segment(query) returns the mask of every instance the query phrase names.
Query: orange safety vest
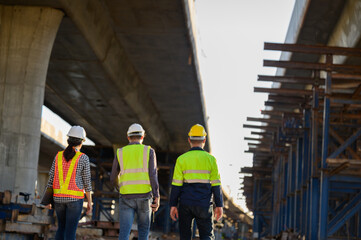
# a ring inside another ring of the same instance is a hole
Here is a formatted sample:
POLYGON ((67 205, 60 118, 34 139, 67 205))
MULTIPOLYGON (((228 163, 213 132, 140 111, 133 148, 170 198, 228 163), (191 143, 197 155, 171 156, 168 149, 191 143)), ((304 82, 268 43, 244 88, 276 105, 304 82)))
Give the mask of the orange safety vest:
POLYGON ((53 195, 57 197, 65 197, 83 199, 84 197, 84 190, 77 187, 75 179, 76 179, 76 172, 80 156, 84 153, 76 152, 76 153, 72 160, 67 162, 63 157, 63 151, 59 151, 56 157, 54 176, 53 187, 53 195), (65 181, 63 180, 65 176, 65 181))

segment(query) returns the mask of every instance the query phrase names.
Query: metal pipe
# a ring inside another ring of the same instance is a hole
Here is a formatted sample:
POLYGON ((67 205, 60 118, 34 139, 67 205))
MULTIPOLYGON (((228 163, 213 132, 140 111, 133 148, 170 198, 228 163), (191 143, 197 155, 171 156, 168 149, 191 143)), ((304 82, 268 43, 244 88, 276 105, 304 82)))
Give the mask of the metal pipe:
MULTIPOLYGON (((327 240, 327 231, 329 194, 329 188, 328 177, 325 171, 327 167, 328 148, 329 140, 329 129, 330 107, 330 103, 331 87, 332 79, 331 74, 331 70, 329 70, 326 75, 325 88, 324 108, 323 127, 323 136, 322 149, 321 172, 321 178, 320 187, 321 185, 320 194, 319 229, 319 233, 318 235, 320 240, 327 240)), ((333 60, 332 55, 326 55, 326 65, 332 65, 333 60)))

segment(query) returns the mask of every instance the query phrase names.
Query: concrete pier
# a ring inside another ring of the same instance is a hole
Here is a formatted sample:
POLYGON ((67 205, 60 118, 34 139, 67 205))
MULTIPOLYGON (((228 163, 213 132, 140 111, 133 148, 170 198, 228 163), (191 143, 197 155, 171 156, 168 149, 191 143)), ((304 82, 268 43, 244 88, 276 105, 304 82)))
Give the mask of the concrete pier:
POLYGON ((57 31, 63 16, 63 12, 52 8, 44 7, 6 6, 0 4, 0 183, 0 191, 10 190, 15 194, 22 192, 29 192, 33 198, 37 175, 40 138, 41 111, 44 98, 44 90, 49 60, 52 48, 57 31))

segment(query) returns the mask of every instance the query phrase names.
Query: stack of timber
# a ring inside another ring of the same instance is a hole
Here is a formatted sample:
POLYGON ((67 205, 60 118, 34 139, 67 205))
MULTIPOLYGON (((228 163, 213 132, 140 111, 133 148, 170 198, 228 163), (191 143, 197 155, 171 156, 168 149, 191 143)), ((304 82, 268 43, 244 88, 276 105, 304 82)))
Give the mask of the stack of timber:
POLYGON ((1 238, 8 239, 44 239, 48 231, 51 224, 54 224, 55 218, 52 210, 47 209, 39 207, 34 204, 22 204, 15 202, 11 202, 12 197, 10 191, 6 191, 4 192, 0 192, 0 232, 1 238))
MULTIPOLYGON (((119 233, 119 229, 120 225, 119 222, 101 221, 89 221, 91 222, 79 223, 76 234, 78 240, 79 239, 105 239, 103 240, 110 239, 118 239, 119 233)), ((134 225, 131 232, 130 239, 132 239, 137 236, 137 234, 135 226, 134 225)))
MULTIPOLYGON (((88 240, 93 239, 100 239, 107 240, 118 239, 119 235, 119 229, 120 225, 119 222, 101 221, 89 221, 91 222, 79 223, 79 225, 76 234, 76 239, 80 239, 80 240, 84 239, 88 240)), ((149 235, 149 240, 162 239, 174 239, 176 234, 169 234, 167 235, 159 232, 155 232, 151 231, 149 235)), ((138 233, 136 224, 133 224, 131 230, 129 239, 138 239, 138 233)))

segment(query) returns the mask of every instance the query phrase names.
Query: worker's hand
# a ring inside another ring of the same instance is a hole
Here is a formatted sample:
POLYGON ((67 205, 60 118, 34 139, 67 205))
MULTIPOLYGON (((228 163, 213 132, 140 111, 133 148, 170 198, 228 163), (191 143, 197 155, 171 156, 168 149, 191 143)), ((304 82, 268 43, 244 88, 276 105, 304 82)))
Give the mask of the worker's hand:
POLYGON ((156 212, 158 209, 160 205, 160 199, 159 197, 157 198, 158 197, 154 198, 152 203, 151 206, 153 212, 156 212))
POLYGON ((173 206, 172 205, 170 212, 170 216, 173 221, 176 221, 178 218, 178 211, 177 207, 173 206))
POLYGON ((221 207, 216 207, 214 212, 214 216, 217 222, 218 221, 219 221, 223 215, 223 208, 221 207))
POLYGON ((87 207, 86 215, 87 213, 87 215, 91 215, 92 213, 92 208, 93 210, 92 206, 92 202, 88 202, 87 207))
POLYGON ((52 209, 52 204, 49 204, 45 206, 45 208, 50 209, 52 209))

